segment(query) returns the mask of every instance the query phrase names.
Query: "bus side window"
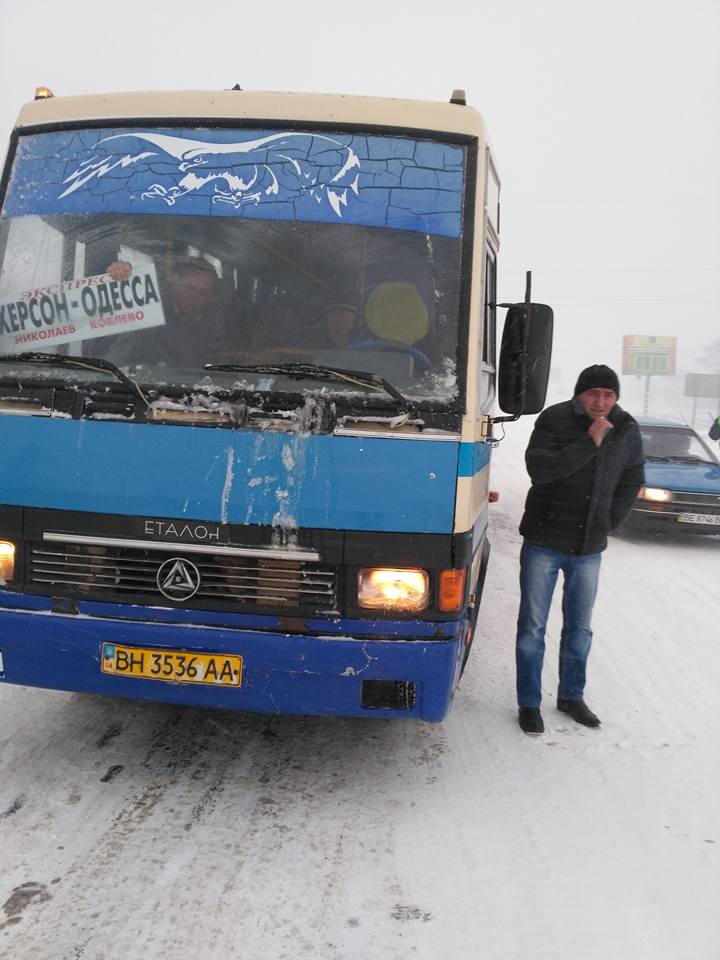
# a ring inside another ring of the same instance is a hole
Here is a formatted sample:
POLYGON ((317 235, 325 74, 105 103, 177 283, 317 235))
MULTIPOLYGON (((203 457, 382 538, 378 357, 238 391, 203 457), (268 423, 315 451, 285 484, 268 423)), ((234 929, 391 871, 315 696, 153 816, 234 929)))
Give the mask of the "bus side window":
POLYGON ((496 311, 497 267, 496 256, 493 250, 488 246, 486 253, 485 270, 485 293, 483 309, 481 364, 482 375, 479 387, 480 399, 482 406, 486 406, 493 398, 495 391, 496 365, 496 311))
POLYGON ((496 256, 492 250, 488 249, 486 256, 486 274, 482 358, 484 363, 492 367, 494 372, 496 364, 496 309, 497 269, 496 256))

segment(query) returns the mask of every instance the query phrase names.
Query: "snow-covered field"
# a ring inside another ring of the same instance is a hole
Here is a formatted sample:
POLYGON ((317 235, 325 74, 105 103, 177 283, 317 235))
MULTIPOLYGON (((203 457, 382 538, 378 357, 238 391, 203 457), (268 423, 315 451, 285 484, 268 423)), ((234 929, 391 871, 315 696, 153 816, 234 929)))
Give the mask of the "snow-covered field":
POLYGON ((517 596, 518 521, 526 486, 522 455, 530 424, 514 424, 495 455, 492 485, 503 497, 493 509, 493 554, 474 651, 450 715, 443 724, 252 716, 0 686, 0 957, 16 960, 302 960, 458 960, 685 960, 717 960, 720 956, 720 709, 720 538, 658 543, 613 538, 604 560, 586 699, 604 721, 599 731, 580 728, 553 708, 559 618, 554 606, 544 680, 546 735, 536 739, 523 736, 515 721, 513 651, 517 596))

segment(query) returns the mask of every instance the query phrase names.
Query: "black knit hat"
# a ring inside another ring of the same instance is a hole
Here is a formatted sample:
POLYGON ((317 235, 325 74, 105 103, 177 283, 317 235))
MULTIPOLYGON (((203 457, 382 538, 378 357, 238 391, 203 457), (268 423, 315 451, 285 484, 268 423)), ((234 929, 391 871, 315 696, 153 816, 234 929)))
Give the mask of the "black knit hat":
POLYGON ((618 376, 612 369, 605 365, 601 364, 597 364, 585 368, 580 374, 575 388, 574 397, 589 389, 598 388, 610 389, 616 394, 616 398, 619 398, 620 392, 620 388, 618 376))

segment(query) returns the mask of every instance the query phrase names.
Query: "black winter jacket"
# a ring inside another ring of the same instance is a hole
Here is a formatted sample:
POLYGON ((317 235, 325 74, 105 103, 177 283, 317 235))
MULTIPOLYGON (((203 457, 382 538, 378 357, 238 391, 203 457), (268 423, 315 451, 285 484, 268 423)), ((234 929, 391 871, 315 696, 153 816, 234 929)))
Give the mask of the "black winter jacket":
POLYGON ((598 553, 606 549, 608 532, 618 526, 629 510, 644 480, 642 441, 636 421, 616 404, 607 417, 613 425, 599 448, 587 433, 592 421, 584 412, 577 398, 548 407, 538 416, 526 453, 526 465, 532 481, 519 531, 527 541, 563 552, 581 555, 598 553))

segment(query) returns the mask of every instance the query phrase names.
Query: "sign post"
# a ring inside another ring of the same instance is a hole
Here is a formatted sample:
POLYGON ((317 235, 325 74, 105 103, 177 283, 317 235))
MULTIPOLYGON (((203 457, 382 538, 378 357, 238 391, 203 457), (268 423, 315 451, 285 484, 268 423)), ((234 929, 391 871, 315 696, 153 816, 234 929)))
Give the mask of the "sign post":
POLYGON ((712 399, 716 399, 718 402, 717 412, 720 417, 720 374, 704 374, 686 373, 684 396, 693 397, 692 427, 696 426, 695 425, 697 402, 697 398, 712 399))
POLYGON ((648 416, 650 377, 656 375, 675 375, 676 366, 677 338, 664 336, 652 336, 624 335, 623 340, 623 374, 645 375, 644 415, 648 416))

